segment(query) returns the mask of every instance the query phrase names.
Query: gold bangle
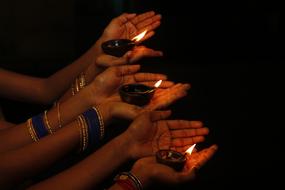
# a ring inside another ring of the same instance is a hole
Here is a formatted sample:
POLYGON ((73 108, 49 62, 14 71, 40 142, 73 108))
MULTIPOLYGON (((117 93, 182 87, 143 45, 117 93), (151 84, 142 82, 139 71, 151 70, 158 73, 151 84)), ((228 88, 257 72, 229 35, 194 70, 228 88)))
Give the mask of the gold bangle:
POLYGON ((27 120, 27 125, 28 131, 31 137, 34 142, 38 142, 39 140, 39 138, 38 138, 36 133, 33 127, 32 123, 32 119, 31 118, 27 120))
POLYGON ((53 134, 53 131, 49 123, 47 116, 47 110, 45 110, 44 113, 44 121, 45 125, 47 128, 50 134, 53 134))
POLYGON ((79 88, 80 90, 86 86, 86 82, 85 75, 83 72, 79 75, 78 79, 79 83, 79 88))
POLYGON ((88 146, 89 142, 88 135, 88 127, 83 115, 81 115, 78 117, 80 122, 81 122, 82 132, 83 139, 82 148, 81 147, 82 152, 86 150, 88 146))
POLYGON ((72 96, 76 95, 75 94, 75 91, 74 84, 72 82, 71 88, 72 96))
POLYGON ((57 102, 57 110, 58 124, 59 128, 63 127, 62 126, 61 118, 60 111, 60 104, 61 103, 57 102))
POLYGON ((83 140, 83 135, 81 123, 79 118, 76 119, 78 125, 77 125, 79 129, 79 139, 80 137, 79 142, 79 150, 78 151, 79 153, 82 152, 83 140))

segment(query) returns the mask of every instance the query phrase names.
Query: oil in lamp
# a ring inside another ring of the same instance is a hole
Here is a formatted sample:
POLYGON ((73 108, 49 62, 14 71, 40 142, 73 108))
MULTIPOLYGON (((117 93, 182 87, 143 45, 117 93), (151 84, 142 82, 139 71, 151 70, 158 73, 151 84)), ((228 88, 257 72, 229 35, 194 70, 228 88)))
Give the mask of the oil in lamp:
POLYGON ((154 93, 156 88, 158 88, 162 82, 162 80, 160 80, 155 83, 154 87, 150 87, 143 84, 136 83, 132 84, 122 85, 124 86, 120 87, 119 92, 120 95, 122 100, 130 104, 134 104, 140 106, 142 106, 148 104, 153 96, 154 93))
POLYGON ((187 160, 187 153, 189 158, 190 154, 191 155, 194 148, 196 144, 193 144, 192 146, 188 148, 186 152, 184 154, 176 151, 170 150, 159 150, 156 154, 156 158, 157 162, 168 166, 176 170, 177 171, 181 171, 183 168, 187 160))
POLYGON ((115 39, 104 42, 103 42, 101 46, 104 53, 114 56, 119 57, 123 56, 126 52, 132 50, 136 44, 136 42, 138 42, 144 37, 147 32, 147 30, 145 30, 145 31, 136 36, 131 40, 127 39, 115 39))

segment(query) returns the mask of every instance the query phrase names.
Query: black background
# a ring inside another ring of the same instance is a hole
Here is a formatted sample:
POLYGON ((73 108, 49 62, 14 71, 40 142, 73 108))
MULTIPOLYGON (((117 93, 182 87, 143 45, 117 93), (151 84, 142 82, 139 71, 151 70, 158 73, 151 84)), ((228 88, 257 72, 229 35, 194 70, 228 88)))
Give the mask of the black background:
MULTIPOLYGON (((110 19, 125 11, 141 13, 145 11, 152 10, 162 14, 162 24, 152 39, 148 40, 143 44, 156 49, 163 50, 165 56, 161 58, 142 60, 142 70, 167 74, 172 81, 179 82, 189 82, 192 86, 189 95, 171 106, 174 112, 172 118, 196 119, 204 121, 206 126, 210 128, 211 132, 206 142, 199 145, 198 149, 216 142, 219 146, 219 150, 215 156, 199 173, 195 183, 182 185, 182 189, 190 188, 197 189, 216 188, 227 189, 239 186, 244 187, 246 182, 254 186, 260 186, 265 184, 276 185, 280 180, 276 172, 283 160, 280 155, 282 151, 281 143, 282 135, 280 121, 282 117, 282 110, 279 114, 277 110, 282 109, 281 102, 281 93, 283 72, 281 68, 284 61, 284 15, 282 6, 279 2, 250 0, 246 1, 168 1, 164 0, 108 1, 91 0, 75 1, 64 1, 33 0, 29 1, 6 1, 0 3, 0 61, 1 67, 19 72, 36 76, 47 76, 71 62, 84 52, 95 42, 110 19)), ((9 121, 17 123, 24 121, 31 116, 43 110, 44 106, 26 104, 3 99, 1 103, 4 114, 9 121)))

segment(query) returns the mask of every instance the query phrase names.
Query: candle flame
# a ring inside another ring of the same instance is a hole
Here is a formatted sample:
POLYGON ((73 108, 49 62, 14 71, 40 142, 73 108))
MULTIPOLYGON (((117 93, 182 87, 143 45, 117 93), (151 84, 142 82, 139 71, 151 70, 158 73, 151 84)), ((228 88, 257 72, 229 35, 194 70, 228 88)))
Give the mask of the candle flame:
POLYGON ((131 40, 137 42, 139 41, 144 37, 147 32, 147 30, 145 30, 145 31, 136 36, 131 40))
POLYGON ((161 85, 162 81, 163 80, 160 80, 156 82, 154 86, 157 88, 161 85))
POLYGON ((195 149, 193 148, 197 145, 195 144, 194 144, 186 150, 186 154, 187 152, 190 156, 191 155, 193 150, 195 149))

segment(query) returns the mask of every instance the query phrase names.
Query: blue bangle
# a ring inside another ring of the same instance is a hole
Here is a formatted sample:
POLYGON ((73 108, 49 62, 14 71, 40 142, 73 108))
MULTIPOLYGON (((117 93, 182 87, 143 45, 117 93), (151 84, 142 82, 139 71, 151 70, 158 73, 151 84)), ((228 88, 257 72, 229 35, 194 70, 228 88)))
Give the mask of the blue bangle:
POLYGON ((39 115, 32 117, 32 124, 37 135, 39 139, 47 135, 48 133, 48 131, 43 121, 43 114, 39 114, 39 115))
POLYGON ((88 126, 88 140, 89 138, 88 150, 89 148, 91 149, 95 148, 98 143, 99 143, 100 137, 100 125, 98 116, 95 110, 94 109, 90 109, 88 110, 81 115, 83 115, 88 126))

